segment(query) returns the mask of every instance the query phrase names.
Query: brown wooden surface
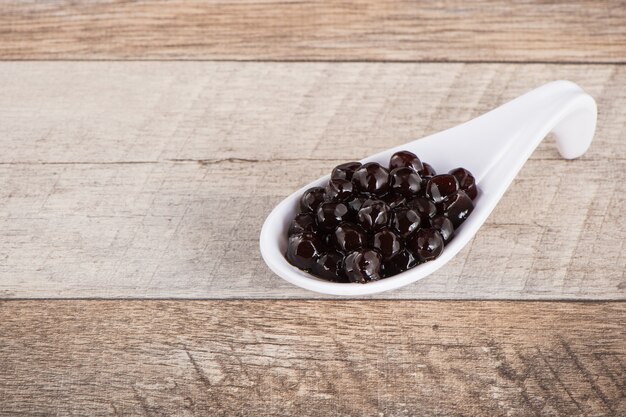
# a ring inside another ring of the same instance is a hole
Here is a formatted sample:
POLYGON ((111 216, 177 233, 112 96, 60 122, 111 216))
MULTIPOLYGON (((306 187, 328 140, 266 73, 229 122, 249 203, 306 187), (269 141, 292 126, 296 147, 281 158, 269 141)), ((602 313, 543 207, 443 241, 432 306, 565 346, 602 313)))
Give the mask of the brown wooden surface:
POLYGON ((376 415, 405 416, 487 415, 622 416, 626 414, 626 303, 503 302, 301 301, 8 301, 0 303, 0 416, 33 415, 256 416, 284 415, 337 416, 376 415))
MULTIPOLYGON (((598 100, 600 111, 597 134, 589 151, 577 161, 564 161, 549 138, 541 144, 474 240, 445 267, 418 283, 376 297, 415 299, 626 299, 626 222, 622 213, 626 202, 626 88, 626 66, 576 66, 493 64, 374 64, 284 63, 22 62, 0 64, 0 85, 7 86, 0 100, 0 136, 5 147, 0 157, 0 230, 0 295, 7 297, 82 297, 307 298, 323 296, 291 285, 271 273, 259 255, 258 238, 264 218, 280 200, 343 161, 358 159, 461 123, 552 79, 567 78, 579 83, 598 100)), ((464 162, 451 160, 451 166, 434 168, 447 170, 464 162)))
POLYGON ((231 416, 356 416, 626 416, 626 302, 444 301, 440 298, 624 299, 626 295, 625 204, 626 147, 626 3, 622 1, 343 1, 128 1, 10 0, 0 3, 0 60, 70 60, 66 62, 3 62, 0 67, 0 297, 311 297, 268 272, 258 255, 257 236, 263 216, 281 198, 338 162, 356 158, 460 123, 545 82, 562 78, 575 80, 599 101, 598 131, 590 151, 578 161, 561 161, 550 140, 540 146, 473 242, 445 268, 422 281, 385 297, 434 298, 439 301, 259 301, 0 300, 0 416, 231 416), (171 62, 162 61, 375 61, 379 63, 171 62), (517 62, 513 65, 466 64, 479 61, 517 62), (238 189, 249 195, 249 202, 234 198, 238 189), (106 62, 102 60, 153 60, 148 62, 106 62), (455 61, 445 65, 423 61, 455 61))
POLYGON ((262 0, 237 2, 217 1, 113 1, 107 0, 80 2, 63 0, 23 1, 9 0, 0 4, 0 59, 171 59, 296 60, 473 61, 626 62, 626 2, 582 0, 566 2, 536 0, 520 2, 497 0, 464 1, 460 0, 416 2, 407 0, 293 1, 262 0))

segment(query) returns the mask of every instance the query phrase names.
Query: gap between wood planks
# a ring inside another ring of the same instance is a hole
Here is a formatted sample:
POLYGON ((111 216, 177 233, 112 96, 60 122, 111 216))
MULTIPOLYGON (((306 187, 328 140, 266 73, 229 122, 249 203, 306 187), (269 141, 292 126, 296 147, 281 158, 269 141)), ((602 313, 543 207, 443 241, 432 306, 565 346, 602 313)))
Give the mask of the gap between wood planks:
MULTIPOLYGON (((328 162, 330 164, 344 161, 343 159, 321 158, 287 158, 265 159, 226 158, 222 159, 170 159, 147 161, 0 161, 0 165, 131 165, 172 163, 172 164, 195 163, 201 165, 210 165, 226 163, 263 163, 308 161, 311 162, 328 162)), ((622 161, 626 160, 626 157, 615 157, 610 159, 602 158, 592 158, 576 159, 577 163, 604 161, 609 162, 622 161)), ((564 159, 557 157, 532 157, 531 159, 537 161, 561 161, 564 159)))
POLYGON ((478 60, 474 61, 460 60, 397 60, 337 59, 335 60, 323 59, 217 59, 213 58, 209 59, 183 58, 161 59, 143 59, 139 58, 119 59, 95 59, 91 58, 87 59, 31 59, 27 58, 19 59, 12 59, 0 58, 0 63, 5 62, 65 62, 69 63, 74 62, 144 62, 165 63, 172 62, 191 63, 195 62, 204 63, 210 62, 223 63, 271 63, 294 64, 311 64, 315 63, 324 64, 392 64, 396 65, 409 64, 453 64, 476 65, 490 64, 519 65, 537 65, 580 66, 584 65, 603 66, 621 66, 626 65, 626 60, 590 62, 582 61, 559 61, 525 60, 514 61, 498 60, 478 60))

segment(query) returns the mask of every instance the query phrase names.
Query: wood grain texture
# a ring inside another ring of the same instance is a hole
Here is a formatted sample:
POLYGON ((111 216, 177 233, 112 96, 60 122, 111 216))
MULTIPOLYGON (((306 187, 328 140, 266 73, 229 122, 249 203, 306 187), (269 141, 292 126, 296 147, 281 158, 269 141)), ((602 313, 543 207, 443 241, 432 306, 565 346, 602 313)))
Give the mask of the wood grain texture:
POLYGON ((259 301, 9 301, 0 303, 0 416, 30 415, 115 416, 135 415, 154 416, 281 416, 292 415, 329 416, 379 415, 384 416, 458 416, 462 415, 517 416, 623 416, 626 412, 626 303, 442 302, 374 301, 367 302, 259 301))
POLYGON ((0 161, 0 295, 5 298, 56 297, 172 297, 209 298, 252 297, 269 298, 320 297, 286 283, 267 270, 258 252, 258 237, 264 217, 283 197, 342 162, 359 158, 465 121, 551 79, 566 78, 578 82, 598 100, 600 110, 597 135, 587 155, 576 161, 562 161, 550 139, 542 143, 475 239, 448 265, 426 279, 398 291, 378 295, 387 298, 594 299, 626 299, 626 224, 623 208, 626 203, 626 89, 626 66, 611 66, 412 64, 142 63, 5 63, 0 65, 0 84, 6 87, 0 98, 0 143, 3 149, 0 161))
POLYGON ((178 59, 289 60, 479 61, 626 62, 626 2, 619 0, 553 2, 540 0, 513 2, 501 0, 417 2, 405 0, 293 1, 258 0, 241 2, 213 1, 118 1, 104 0, 85 2, 62 0, 29 1, 9 0, 0 5, 0 59, 178 59))

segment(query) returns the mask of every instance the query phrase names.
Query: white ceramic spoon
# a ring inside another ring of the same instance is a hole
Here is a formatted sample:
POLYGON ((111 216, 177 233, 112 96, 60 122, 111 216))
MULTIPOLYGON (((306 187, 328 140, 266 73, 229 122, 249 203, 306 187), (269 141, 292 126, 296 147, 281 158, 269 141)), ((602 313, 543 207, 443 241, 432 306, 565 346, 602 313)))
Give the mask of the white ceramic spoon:
POLYGON ((595 100, 574 83, 567 81, 554 81, 538 88, 470 121, 444 131, 385 151, 364 159, 359 162, 377 162, 386 167, 391 155, 400 150, 408 150, 416 154, 421 160, 430 163, 438 173, 444 173, 456 167, 463 167, 472 172, 476 179, 479 192, 474 202, 476 208, 466 221, 456 230, 454 239, 447 245, 439 258, 394 276, 365 284, 351 283, 332 283, 315 277, 289 264, 284 256, 287 245, 287 228, 297 212, 300 197, 305 190, 314 186, 325 186, 329 176, 322 177, 290 195, 273 210, 264 223, 260 237, 260 247, 263 258, 272 271, 289 282, 303 288, 321 293, 348 296, 372 294, 401 287, 423 278, 440 268, 456 255, 471 239, 490 214, 525 162, 544 137, 551 132, 556 136, 557 148, 564 159, 572 159, 583 155, 590 145, 596 128, 597 109, 595 100))

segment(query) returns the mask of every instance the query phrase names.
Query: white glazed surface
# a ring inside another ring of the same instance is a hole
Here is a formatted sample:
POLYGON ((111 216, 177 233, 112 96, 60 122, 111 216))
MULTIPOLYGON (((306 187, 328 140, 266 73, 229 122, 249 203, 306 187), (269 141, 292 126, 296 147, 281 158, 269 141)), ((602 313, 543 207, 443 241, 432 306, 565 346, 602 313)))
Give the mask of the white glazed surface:
POLYGON ((265 261, 272 271, 294 285, 316 292, 344 296, 362 296, 395 289, 422 279, 443 266, 459 252, 473 237, 492 211, 523 165, 546 135, 551 132, 555 134, 559 151, 563 158, 572 159, 583 155, 589 147, 595 131, 597 111, 595 100, 574 83, 567 81, 554 81, 538 88, 470 121, 455 127, 365 158, 359 162, 377 162, 386 166, 391 155, 400 150, 409 150, 433 166, 438 173, 444 173, 456 167, 464 167, 474 174, 479 190, 473 213, 455 232, 455 237, 445 248, 440 257, 397 275, 367 284, 329 282, 315 277, 289 264, 284 256, 287 244, 287 230, 298 209, 299 198, 306 189, 315 186, 324 186, 328 179, 327 175, 296 191, 280 203, 268 216, 263 226, 260 237, 260 250, 265 261))

